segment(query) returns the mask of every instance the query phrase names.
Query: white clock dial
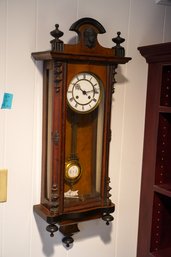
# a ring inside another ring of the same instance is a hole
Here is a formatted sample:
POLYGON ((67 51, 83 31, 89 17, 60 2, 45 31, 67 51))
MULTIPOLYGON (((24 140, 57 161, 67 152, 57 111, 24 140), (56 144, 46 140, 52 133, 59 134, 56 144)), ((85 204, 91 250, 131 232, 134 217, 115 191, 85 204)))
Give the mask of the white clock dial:
POLYGON ((68 175, 70 178, 74 178, 78 177, 79 173, 79 167, 75 165, 71 166, 68 170, 68 175))
POLYGON ((70 83, 68 87, 67 94, 67 101, 70 107, 75 111, 81 113, 86 113, 91 111, 95 109, 98 105, 100 101, 101 97, 101 89, 99 80, 93 74, 84 72, 85 73, 80 73, 75 76, 70 83))

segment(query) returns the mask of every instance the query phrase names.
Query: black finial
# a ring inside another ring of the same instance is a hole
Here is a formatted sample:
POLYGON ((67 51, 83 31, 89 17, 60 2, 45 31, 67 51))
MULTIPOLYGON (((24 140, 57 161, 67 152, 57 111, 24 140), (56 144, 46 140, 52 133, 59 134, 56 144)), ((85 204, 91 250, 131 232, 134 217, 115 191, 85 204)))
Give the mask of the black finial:
POLYGON ((54 237, 54 233, 59 230, 58 229, 58 228, 55 224, 51 224, 47 226, 46 229, 50 234, 51 237, 54 237))
POLYGON ((121 32, 117 32, 117 37, 113 38, 112 41, 117 45, 112 48, 115 49, 116 53, 116 56, 124 57, 125 55, 125 51, 124 47, 123 47, 119 44, 121 44, 126 40, 120 36, 121 34, 121 32))
POLYGON ((115 220, 114 219, 113 216, 108 213, 109 214, 105 213, 104 213, 102 217, 102 218, 106 223, 106 225, 109 225, 111 221, 115 220))
POLYGON ((63 45, 64 45, 62 40, 58 39, 63 36, 64 33, 58 29, 59 27, 59 26, 57 23, 55 26, 55 30, 51 31, 50 34, 56 39, 54 39, 50 41, 51 45, 52 51, 63 51, 63 45))
POLYGON ((62 240, 62 242, 67 246, 65 247, 70 247, 70 246, 74 241, 74 239, 70 236, 65 236, 62 240))

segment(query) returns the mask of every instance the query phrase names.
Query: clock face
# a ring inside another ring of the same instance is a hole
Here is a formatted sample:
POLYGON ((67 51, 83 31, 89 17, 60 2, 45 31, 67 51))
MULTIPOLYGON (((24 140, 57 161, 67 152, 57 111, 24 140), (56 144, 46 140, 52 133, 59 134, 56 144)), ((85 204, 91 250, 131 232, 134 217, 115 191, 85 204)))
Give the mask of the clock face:
POLYGON ((67 100, 68 104, 71 108, 73 110, 79 113, 86 113, 90 112, 96 108, 99 105, 101 97, 101 89, 100 82, 96 77, 96 76, 90 73, 83 72, 76 75, 72 80, 69 85, 67 92, 67 100))

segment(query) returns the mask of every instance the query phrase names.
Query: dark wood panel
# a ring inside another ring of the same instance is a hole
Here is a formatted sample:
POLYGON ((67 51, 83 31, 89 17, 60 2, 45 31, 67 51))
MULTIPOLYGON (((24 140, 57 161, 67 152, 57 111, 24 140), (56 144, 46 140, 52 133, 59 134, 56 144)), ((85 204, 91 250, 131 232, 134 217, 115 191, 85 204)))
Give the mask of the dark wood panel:
POLYGON ((137 252, 137 257, 166 257, 171 256, 171 176, 171 108, 171 43, 164 44, 161 44, 137 48, 148 63, 148 79, 147 94, 146 111, 143 158, 141 192, 140 203, 139 226, 137 252))

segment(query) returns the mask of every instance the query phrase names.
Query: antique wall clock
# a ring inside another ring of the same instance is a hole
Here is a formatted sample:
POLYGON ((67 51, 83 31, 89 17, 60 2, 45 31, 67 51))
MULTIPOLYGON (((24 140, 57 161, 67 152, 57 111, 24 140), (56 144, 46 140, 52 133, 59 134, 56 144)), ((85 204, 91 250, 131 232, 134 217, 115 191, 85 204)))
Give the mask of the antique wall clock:
POLYGON ((77 223, 83 221, 101 218, 108 224, 113 220, 112 214, 115 207, 110 198, 110 180, 108 174, 109 152, 109 146, 111 138, 110 122, 111 116, 111 103, 117 65, 127 63, 131 58, 124 57, 124 49, 120 44, 124 41, 119 32, 116 38, 111 39, 116 45, 110 49, 103 47, 98 43, 97 36, 99 34, 105 33, 105 30, 99 22, 91 18, 82 18, 74 23, 69 30, 76 32, 78 36, 76 44, 64 44, 59 38, 64 34, 59 29, 57 24, 55 30, 50 33, 55 38, 51 40, 52 50, 48 51, 32 53, 33 59, 43 61, 44 68, 43 75, 43 128, 42 161, 42 172, 41 203, 34 206, 34 211, 44 219, 48 224, 47 229, 52 237, 55 231, 59 230, 64 235, 63 242, 67 247, 73 242, 72 234, 79 231, 77 223))

